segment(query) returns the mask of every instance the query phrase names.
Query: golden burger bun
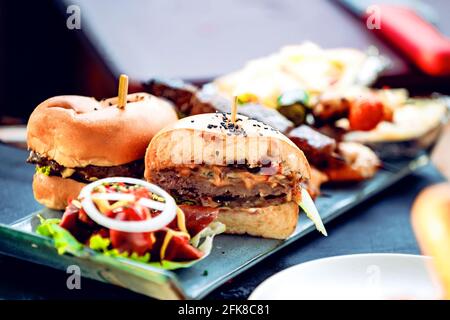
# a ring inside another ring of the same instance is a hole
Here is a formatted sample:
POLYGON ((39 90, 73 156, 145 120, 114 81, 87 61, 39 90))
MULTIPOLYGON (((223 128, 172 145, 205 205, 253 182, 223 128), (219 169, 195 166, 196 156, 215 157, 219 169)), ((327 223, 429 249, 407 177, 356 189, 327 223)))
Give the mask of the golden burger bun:
POLYGON ((128 103, 124 109, 118 109, 117 104, 117 98, 98 101, 93 98, 81 96, 59 96, 51 98, 43 102, 34 110, 29 119, 27 127, 27 138, 28 148, 42 155, 54 160, 65 167, 84 167, 88 165, 105 166, 121 165, 144 157, 146 148, 154 135, 161 129, 177 120, 176 112, 168 102, 145 93, 128 94, 128 103))
POLYGON ((57 210, 62 210, 66 208, 69 199, 73 199, 77 198, 81 190, 86 184, 77 181, 56 176, 48 176, 37 172, 33 177, 33 193, 36 201, 49 208, 57 210))
POLYGON ((286 239, 294 232, 298 221, 299 207, 295 202, 290 202, 279 205, 257 208, 219 208, 218 221, 222 222, 226 227, 225 233, 232 234, 245 234, 267 238, 280 239, 286 239))
MULTIPOLYGON (((43 158, 54 161, 61 166, 69 169, 86 167, 90 165, 101 167, 109 167, 123 165, 144 158, 146 148, 155 134, 165 126, 177 121, 177 116, 171 104, 163 100, 145 93, 135 93, 127 96, 127 106, 121 110, 117 106, 117 97, 99 101, 92 98, 81 96, 59 96, 51 98, 43 102, 34 110, 29 119, 27 127, 27 138, 28 148, 43 158)), ((69 198, 76 198, 84 184, 68 177, 64 178, 58 175, 47 175, 37 172, 33 180, 33 190, 36 200, 46 206, 53 209, 63 209, 67 206, 69 198)))
POLYGON ((177 166, 181 160, 185 164, 226 165, 230 163, 244 163, 250 166, 256 166, 268 161, 283 164, 283 175, 292 172, 299 172, 305 180, 310 178, 310 167, 303 152, 290 140, 280 132, 254 119, 241 115, 237 115, 236 128, 231 134, 226 122, 229 116, 223 113, 207 113, 184 118, 165 128, 156 135, 148 147, 146 154, 146 169, 145 178, 150 179, 151 171, 156 171, 177 166))

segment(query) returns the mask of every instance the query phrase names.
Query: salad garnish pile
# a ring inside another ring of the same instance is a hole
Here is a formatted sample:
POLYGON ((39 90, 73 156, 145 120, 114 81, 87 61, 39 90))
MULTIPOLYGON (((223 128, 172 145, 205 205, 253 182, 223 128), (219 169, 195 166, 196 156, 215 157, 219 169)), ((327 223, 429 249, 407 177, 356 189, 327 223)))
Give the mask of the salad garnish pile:
POLYGON ((61 219, 42 219, 41 224, 36 231, 42 235, 52 237, 55 241, 55 245, 60 253, 83 250, 87 247, 108 256, 127 258, 157 265, 170 269, 188 266, 204 257, 210 252, 214 235, 221 233, 225 230, 225 226, 216 220, 218 209, 189 205, 176 205, 174 199, 163 190, 156 186, 139 179, 125 178, 107 178, 92 183, 83 188, 78 198, 71 200, 61 219))

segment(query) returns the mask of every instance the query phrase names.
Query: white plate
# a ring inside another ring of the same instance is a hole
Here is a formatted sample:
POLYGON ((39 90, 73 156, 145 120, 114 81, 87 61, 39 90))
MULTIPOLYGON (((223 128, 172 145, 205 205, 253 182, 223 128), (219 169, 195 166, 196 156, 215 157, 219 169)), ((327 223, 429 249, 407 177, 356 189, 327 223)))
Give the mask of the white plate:
POLYGON ((357 254, 332 257, 311 261, 291 267, 272 276, 259 285, 248 299, 254 300, 273 299, 299 300, 306 299, 437 299, 442 296, 440 288, 430 275, 428 266, 432 258, 417 255, 397 254, 357 254))

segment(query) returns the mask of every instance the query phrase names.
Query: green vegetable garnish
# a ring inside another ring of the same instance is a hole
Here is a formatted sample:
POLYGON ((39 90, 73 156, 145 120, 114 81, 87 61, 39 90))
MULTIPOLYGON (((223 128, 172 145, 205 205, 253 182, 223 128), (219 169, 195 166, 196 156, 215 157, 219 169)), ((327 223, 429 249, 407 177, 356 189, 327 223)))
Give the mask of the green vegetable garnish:
POLYGON ((95 235, 91 237, 89 241, 89 247, 94 250, 100 251, 104 251, 108 250, 108 248, 111 242, 110 239, 101 237, 100 235, 95 235))
POLYGON ((51 167, 49 166, 41 166, 37 165, 36 168, 36 173, 44 174, 45 175, 49 176, 51 171, 51 167))
POLYGON ((37 227, 36 232, 41 235, 52 238, 54 241, 55 246, 59 254, 63 254, 67 252, 76 255, 83 249, 83 245, 76 240, 67 230, 59 226, 60 219, 45 219, 40 216, 38 216, 42 223, 37 227))
POLYGON ((301 105, 297 104, 293 104, 293 105, 286 106, 282 106, 278 107, 278 111, 288 119, 292 121, 295 125, 296 126, 298 126, 304 123, 306 119, 306 112, 305 108, 301 105))
POLYGON ((115 257, 129 258, 129 259, 145 263, 150 261, 150 254, 146 253, 143 257, 134 252, 131 255, 127 252, 120 252, 116 249, 110 249, 111 240, 107 238, 104 238, 97 234, 93 236, 89 239, 89 247, 95 251, 99 251, 108 256, 115 257))
MULTIPOLYGON (((203 252, 204 256, 197 260, 182 262, 165 260, 158 262, 154 262, 150 261, 150 254, 146 253, 144 256, 140 256, 136 253, 120 252, 116 249, 111 249, 110 239, 101 237, 100 235, 93 235, 89 240, 89 245, 86 246, 79 242, 71 235, 69 231, 59 226, 61 219, 46 219, 38 214, 41 224, 36 228, 36 233, 53 239, 55 247, 60 255, 68 253, 78 257, 91 258, 109 257, 135 261, 166 270, 171 270, 189 267, 201 260, 209 254, 211 250, 213 237, 217 234, 223 232, 224 228, 215 227, 214 230, 210 230, 202 236, 205 240, 200 244, 200 240, 196 240, 199 250, 203 252)), ((219 224, 217 221, 215 224, 219 224)))
POLYGON ((278 107, 278 111, 291 121, 297 126, 301 125, 305 122, 307 113, 310 111, 309 100, 309 95, 306 91, 300 90, 286 92, 279 96, 277 100, 278 107))

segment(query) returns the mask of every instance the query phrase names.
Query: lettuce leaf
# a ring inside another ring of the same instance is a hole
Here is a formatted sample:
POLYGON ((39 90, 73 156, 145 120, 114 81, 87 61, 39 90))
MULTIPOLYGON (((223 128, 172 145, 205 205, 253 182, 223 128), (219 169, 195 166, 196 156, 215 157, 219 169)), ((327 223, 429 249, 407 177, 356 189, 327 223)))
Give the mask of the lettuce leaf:
POLYGON ((321 218, 319 213, 316 207, 307 190, 303 188, 302 187, 301 193, 302 199, 301 197, 301 202, 297 204, 302 208, 302 209, 310 220, 312 220, 315 225, 316 229, 320 232, 325 236, 327 236, 327 232, 321 218))
POLYGON ((208 238, 212 238, 216 235, 224 232, 225 230, 225 225, 219 222, 215 221, 202 230, 190 240, 190 244, 194 246, 195 247, 200 248, 200 242, 203 238, 205 242, 208 238))
POLYGON ((109 238, 104 238, 99 235, 95 235, 90 238, 89 243, 89 247, 93 250, 98 251, 102 253, 107 256, 127 258, 136 261, 145 263, 149 262, 150 258, 150 254, 146 253, 143 257, 134 252, 131 255, 127 252, 120 252, 116 249, 109 249, 111 242, 109 238))
POLYGON ((44 174, 45 175, 49 176, 51 171, 51 167, 49 166, 41 166, 37 165, 36 168, 36 173, 44 174))
POLYGON ((59 254, 63 254, 67 252, 77 256, 81 254, 83 247, 83 245, 76 240, 67 230, 59 226, 60 219, 48 219, 44 220, 43 218, 39 216, 41 220, 41 224, 37 227, 36 232, 41 235, 52 238, 54 240, 54 244, 59 254))

